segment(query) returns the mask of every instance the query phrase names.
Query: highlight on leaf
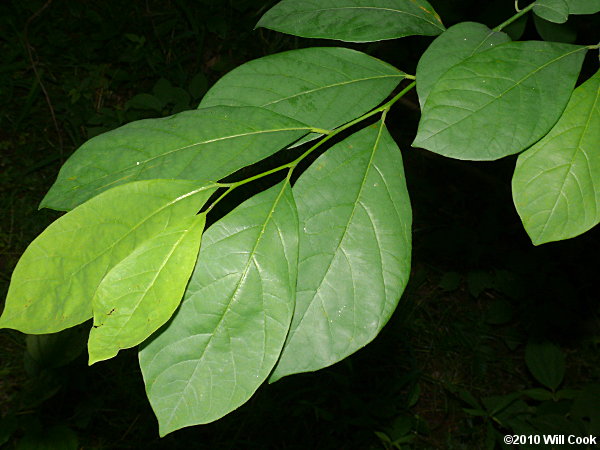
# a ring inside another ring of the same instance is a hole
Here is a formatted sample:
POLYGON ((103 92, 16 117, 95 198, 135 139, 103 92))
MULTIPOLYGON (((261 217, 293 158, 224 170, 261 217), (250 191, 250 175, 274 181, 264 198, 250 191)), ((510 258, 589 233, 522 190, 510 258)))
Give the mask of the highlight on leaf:
POLYGON ((168 228, 173 222, 196 213, 215 190, 216 186, 181 180, 147 180, 121 185, 104 192, 59 218, 31 243, 22 256, 13 273, 4 311, 0 319, 0 327, 17 329, 26 333, 36 334, 53 333, 81 323, 92 317, 92 298, 106 273, 135 250, 140 244, 168 228))
POLYGON ((109 271, 99 285, 92 300, 94 320, 88 343, 89 364, 114 357, 122 349, 129 348, 141 343, 169 319, 179 304, 195 264, 206 219, 205 213, 195 216, 183 218, 159 234, 144 242, 109 271))

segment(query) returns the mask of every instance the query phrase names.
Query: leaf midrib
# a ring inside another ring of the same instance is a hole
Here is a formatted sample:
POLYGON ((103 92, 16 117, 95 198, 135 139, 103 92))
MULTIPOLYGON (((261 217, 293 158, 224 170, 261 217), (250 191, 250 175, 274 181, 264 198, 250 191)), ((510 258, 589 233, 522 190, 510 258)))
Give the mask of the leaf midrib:
MULTIPOLYGON (((294 127, 264 130, 263 130, 226 136, 199 142, 176 148, 149 158, 148 159, 139 161, 139 165, 145 164, 159 158, 165 157, 173 153, 195 147, 229 139, 234 139, 248 136, 289 131, 310 131, 312 127, 306 126, 304 127, 294 127)), ((76 189, 92 184, 97 183, 104 178, 125 172, 135 167, 138 167, 138 163, 124 168, 117 171, 111 172, 100 177, 95 178, 87 182, 78 184, 76 189)), ((101 190, 117 182, 122 181, 122 179, 112 181, 108 184, 97 187, 95 190, 101 190)), ((242 152, 240 151, 233 156, 239 155, 242 152)), ((75 191, 75 188, 70 189, 75 191)))
MULTIPOLYGON (((73 282, 73 277, 75 276, 89 265, 110 251, 122 241, 129 236, 145 223, 151 219, 151 218, 165 209, 183 199, 196 194, 202 191, 216 187, 217 186, 212 184, 191 191, 185 194, 181 195, 165 204, 148 215, 143 218, 122 236, 115 241, 103 251, 81 266, 74 272, 70 274, 68 279, 69 285, 67 290, 70 290, 73 282)), ((106 271, 97 286, 94 287, 96 290, 99 285, 106 274, 106 271)), ((63 322, 67 317, 62 317, 63 322)), ((119 262, 118 260, 115 265, 119 262)))
MULTIPOLYGON (((118 327, 114 335, 115 345, 118 349, 117 352, 122 349, 130 347, 137 344, 130 345, 122 342, 121 336, 124 329, 138 310, 141 303, 147 296, 150 290, 153 288, 156 281, 164 268, 171 259, 173 255, 178 249, 182 242, 191 232, 195 230, 198 225, 198 219, 196 219, 188 228, 187 230, 183 230, 180 237, 171 245, 171 248, 163 259, 159 268, 155 271, 154 275, 144 291, 143 291, 134 305, 133 312, 129 314, 124 324, 118 327)), ((101 325, 106 326, 106 322, 101 325)))
MULTIPOLYGON (((331 269, 334 259, 347 235, 351 223, 357 208, 360 203, 359 199, 360 199, 365 186, 367 178, 373 166, 373 161, 376 153, 379 147, 379 143, 382 133, 384 125, 384 121, 382 119, 377 137, 373 146, 373 150, 369 159, 359 190, 350 215, 343 233, 332 255, 324 275, 322 276, 308 307, 305 310, 305 312, 294 329, 290 329, 287 342, 291 342, 295 334, 300 327, 307 315, 308 311, 314 303, 314 301, 326 278, 331 269)), ((327 320, 328 329, 331 334, 331 328, 328 317, 327 320)), ((327 315, 323 304, 322 306, 326 316, 327 315)))
MULTIPOLYGON (((176 404, 174 405, 168 418, 166 423, 170 424, 177 412, 181 403, 184 398, 184 394, 195 377, 203 358, 211 344, 213 338, 217 333, 229 311, 231 310, 232 306, 237 300, 237 296, 242 283, 247 277, 248 272, 253 261, 256 250, 264 235, 267 225, 271 220, 275 210, 283 194, 288 187, 287 181, 282 187, 262 225, 259 235, 252 249, 248 254, 248 260, 231 296, 226 308, 215 327, 213 332, 209 333, 209 337, 200 355, 195 359, 195 363, 193 371, 185 385, 180 391, 179 397, 176 404)), ((228 405, 236 391, 232 388, 231 396, 227 403, 228 405)), ((154 383, 158 380, 157 376, 154 383)))
MULTIPOLYGON (((565 53, 560 56, 549 61, 543 65, 530 72, 512 85, 512 86, 493 98, 489 101, 459 120, 450 124, 430 135, 426 138, 419 141, 415 141, 416 146, 429 140, 442 133, 448 129, 470 118, 496 101, 531 77, 538 72, 561 59, 571 55, 579 51, 586 50, 586 47, 580 47, 570 52, 565 53)), ((459 65, 457 64, 447 72, 444 75, 459 65)), ((448 106, 446 105, 435 105, 433 108, 441 106, 448 106)), ((427 99, 429 102, 432 96, 430 94, 427 99)), ((479 55, 487 52, 481 52, 473 56, 479 55)), ((502 46, 497 46, 493 48, 499 48, 502 46)), ((458 87, 456 90, 460 90, 458 87)))
MULTIPOLYGON (((538 243, 542 239, 547 228, 554 214, 559 202, 559 199, 563 192, 567 180, 572 170, 575 158, 581 152, 585 155, 589 169, 590 164, 586 153, 581 148, 581 142, 589 129, 589 125, 596 109, 596 107, 600 98, 600 91, 598 88, 596 95, 592 104, 585 124, 577 141, 577 144, 574 149, 571 159, 568 164, 569 169, 565 171, 565 174, 561 183, 561 187, 555 200, 553 206, 548 214, 541 231, 539 233, 537 239, 538 243)), ((593 184, 593 177, 589 177, 593 184)), ((595 206, 596 202, 594 202, 595 206)))
POLYGON ((388 78, 404 78, 405 73, 399 73, 397 74, 393 74, 376 76, 361 78, 357 78, 341 82, 335 83, 304 91, 263 104, 261 107, 265 107, 284 101, 304 95, 306 95, 326 89, 334 88, 339 86, 366 81, 388 78))
MULTIPOLYGON (((283 14, 279 14, 279 18, 293 16, 299 14, 308 14, 332 11, 360 9, 388 11, 389 12, 411 16, 430 24, 433 25, 443 31, 444 29, 438 22, 434 21, 427 20, 425 17, 405 11, 388 8, 384 8, 371 6, 345 6, 347 7, 327 8, 304 10, 297 10, 290 13, 283 14)), ((426 10, 423 8, 424 12, 429 15, 435 17, 431 12, 426 10)))

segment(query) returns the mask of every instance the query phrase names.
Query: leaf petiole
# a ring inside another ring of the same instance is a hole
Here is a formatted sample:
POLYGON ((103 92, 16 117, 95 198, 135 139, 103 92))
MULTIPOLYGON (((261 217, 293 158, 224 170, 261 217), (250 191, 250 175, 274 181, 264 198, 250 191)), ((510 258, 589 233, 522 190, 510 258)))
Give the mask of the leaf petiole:
MULTIPOLYGON (((207 213, 219 202, 233 190, 240 186, 272 174, 285 169, 290 170, 286 178, 289 180, 294 170, 301 161, 330 139, 345 130, 379 113, 383 113, 382 120, 385 120, 387 113, 393 105, 408 92, 416 86, 416 81, 413 81, 390 100, 379 107, 374 109, 363 115, 333 130, 326 130, 314 127, 310 131, 326 135, 319 141, 294 160, 290 162, 261 173, 239 181, 230 183, 217 183, 218 187, 227 188, 225 192, 214 201, 206 210, 207 213)), ((405 77, 409 79, 416 78, 410 74, 405 77)))

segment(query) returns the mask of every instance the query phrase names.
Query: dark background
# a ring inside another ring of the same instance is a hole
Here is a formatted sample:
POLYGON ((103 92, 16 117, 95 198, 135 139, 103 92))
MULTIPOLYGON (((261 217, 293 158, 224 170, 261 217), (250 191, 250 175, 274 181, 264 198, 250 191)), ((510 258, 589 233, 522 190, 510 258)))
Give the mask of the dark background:
MULTIPOLYGON (((534 247, 528 240, 511 201, 510 182, 516 156, 491 163, 458 162, 410 147, 420 113, 414 91, 395 106, 387 122, 402 149, 414 213, 414 257, 412 279, 391 321, 373 343, 341 363, 313 374, 296 375, 262 387, 246 405, 216 423, 181 430, 161 439, 145 393, 134 350, 121 352, 116 359, 87 367, 84 348, 87 330, 82 327, 43 339, 27 338, 14 330, 0 330, 0 444, 7 448, 172 449, 274 448, 279 449, 347 449, 410 448, 481 449, 503 434, 529 432, 600 432, 600 328, 598 284, 599 231, 595 229, 576 239, 534 247), (527 368, 524 353, 527 342, 553 342, 567 361, 561 392, 551 400, 523 392, 543 387, 527 368)), ((273 2, 256 0, 74 1, 4 0, 0 5, 0 296, 4 300, 13 267, 26 247, 60 213, 36 208, 66 158, 88 138, 136 119, 164 116, 195 107, 210 85, 231 69, 251 59, 289 49, 341 43, 301 39, 253 27, 273 2)), ((558 40, 592 45, 600 39, 598 15, 572 17, 560 27, 530 17, 508 28, 513 38, 558 40)), ((446 26, 469 19, 494 27, 514 14, 512 0, 491 2, 431 0, 446 26)), ((387 42, 351 45, 414 74, 419 57, 433 38, 411 37, 387 42)), ((580 82, 598 68, 597 51, 587 57, 580 82)))

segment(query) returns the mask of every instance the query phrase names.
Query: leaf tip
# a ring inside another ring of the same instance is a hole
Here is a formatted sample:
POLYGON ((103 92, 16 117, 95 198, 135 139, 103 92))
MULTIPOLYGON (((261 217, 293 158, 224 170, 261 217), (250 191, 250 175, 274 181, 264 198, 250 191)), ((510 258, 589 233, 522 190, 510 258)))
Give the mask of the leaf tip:
POLYGON ((96 341, 93 337, 93 334, 90 334, 90 338, 88 342, 88 356, 89 354, 88 362, 88 366, 92 366, 94 364, 98 362, 103 361, 110 359, 114 357, 118 354, 119 349, 107 348, 108 347, 98 348, 96 346, 96 341))
POLYGON ((268 384, 272 384, 278 381, 284 376, 274 372, 267 380, 268 384))

